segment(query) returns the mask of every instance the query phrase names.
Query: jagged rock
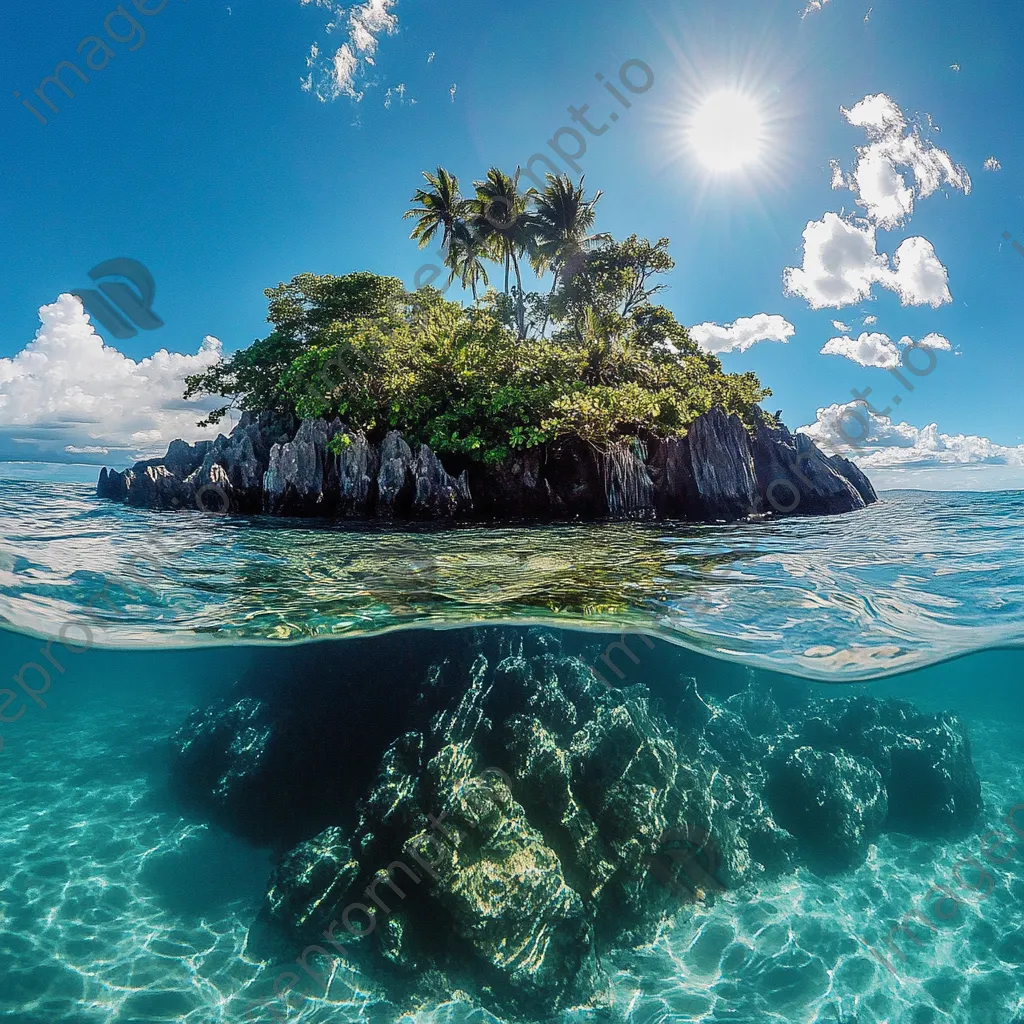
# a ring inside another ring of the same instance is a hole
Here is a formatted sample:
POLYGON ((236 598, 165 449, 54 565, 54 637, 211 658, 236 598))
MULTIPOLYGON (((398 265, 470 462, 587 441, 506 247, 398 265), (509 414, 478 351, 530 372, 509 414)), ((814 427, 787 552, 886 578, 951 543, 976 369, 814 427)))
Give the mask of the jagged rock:
POLYGON ((760 416, 756 429, 753 448, 758 490, 765 508, 782 514, 827 515, 851 511, 865 507, 866 501, 856 488, 805 434, 791 434, 785 426, 772 427, 760 416))
POLYGON ((685 439, 664 439, 652 448, 651 473, 655 488, 657 510, 665 518, 736 519, 760 510, 749 435, 737 416, 728 416, 717 406, 693 421, 685 439))
POLYGON ((654 486, 645 463, 647 455, 645 447, 638 441, 631 444, 620 443, 611 445, 603 460, 605 492, 609 513, 614 516, 641 517, 653 512, 655 508, 654 495, 654 486))
POLYGON ((125 478, 126 494, 125 503, 136 507, 167 510, 177 510, 188 506, 191 496, 190 489, 178 478, 162 465, 148 466, 140 473, 129 471, 125 478))
POLYGON ((776 820, 799 840, 808 853, 814 865, 833 870, 852 868, 864 861, 870 839, 880 832, 887 815, 887 793, 880 774, 872 765, 847 754, 813 750, 809 747, 800 747, 775 768, 770 778, 767 791, 776 820))
POLYGON ((705 518, 726 519, 740 518, 757 509, 758 499, 749 434, 738 416, 728 415, 717 405, 693 421, 684 441, 688 451, 690 472, 695 485, 697 512, 705 518))
POLYGON ((346 431, 345 436, 350 440, 337 457, 336 469, 337 481, 337 507, 342 516, 362 518, 371 515, 377 500, 377 480, 379 469, 379 455, 375 446, 371 445, 361 431, 352 433, 346 431))
POLYGON ((827 461, 854 487, 866 504, 871 504, 878 501, 877 495, 870 481, 855 463, 837 454, 832 456, 827 461))
POLYGON ((499 464, 473 464, 469 469, 469 484, 476 514, 482 517, 505 520, 543 518, 549 514, 550 502, 544 478, 543 458, 537 450, 514 453, 499 464))
POLYGON ((458 478, 451 477, 445 470, 439 459, 427 445, 421 445, 410 469, 414 483, 411 511, 414 516, 433 519, 448 519, 471 513, 473 506, 468 480, 468 474, 465 470, 458 478))
POLYGON ((377 479, 378 498, 377 505, 377 514, 384 518, 389 518, 406 515, 411 505, 416 490, 412 472, 413 457, 411 449, 400 432, 391 430, 386 436, 381 448, 379 469, 377 479))
POLYGON ((229 436, 191 446, 176 439, 163 458, 144 461, 123 472, 101 470, 96 496, 139 506, 248 514, 263 511, 281 515, 448 519, 472 515, 502 521, 523 518, 587 519, 644 516, 653 512, 664 518, 728 520, 771 509, 779 513, 828 514, 849 511, 877 499, 870 482, 854 464, 838 456, 826 458, 807 437, 769 426, 760 418, 754 446, 741 420, 715 407, 693 421, 686 437, 615 443, 604 454, 578 438, 569 437, 542 448, 514 453, 497 465, 461 460, 457 477, 449 474, 437 454, 423 444, 415 455, 400 431, 390 431, 379 445, 359 432, 349 432, 339 419, 295 421, 294 417, 246 412, 229 436), (328 453, 326 443, 340 433, 350 441, 338 454, 328 453))
POLYGON ((327 445, 335 433, 334 425, 319 419, 308 419, 303 421, 292 442, 274 445, 270 452, 268 467, 264 476, 263 487, 264 511, 273 514, 312 516, 322 515, 330 512, 330 499, 325 497, 325 471, 331 457, 327 451, 327 445))
POLYGON ((571 438, 557 444, 549 451, 544 476, 549 506, 554 515, 564 518, 599 518, 607 515, 609 510, 605 490, 604 475, 599 454, 593 447, 577 439, 571 438))
POLYGON ((127 494, 127 488, 125 482, 125 473, 102 467, 97 484, 97 497, 114 501, 124 502, 127 494))
POLYGON ((181 479, 188 477, 201 463, 212 446, 212 441, 201 441, 192 446, 179 438, 170 443, 167 454, 158 462, 163 465, 173 474, 181 479))

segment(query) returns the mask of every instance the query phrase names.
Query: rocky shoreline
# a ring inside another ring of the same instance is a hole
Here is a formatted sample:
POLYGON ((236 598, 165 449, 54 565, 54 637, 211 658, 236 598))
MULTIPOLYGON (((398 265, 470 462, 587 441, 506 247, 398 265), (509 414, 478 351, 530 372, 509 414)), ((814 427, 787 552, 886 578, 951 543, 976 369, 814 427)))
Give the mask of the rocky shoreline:
POLYGON ((807 437, 772 425, 761 415, 752 434, 738 417, 716 407, 694 420, 686 437, 620 443, 603 452, 575 438, 512 456, 498 466, 441 459, 426 445, 412 447, 398 430, 376 440, 348 430, 340 420, 286 418, 245 413, 230 435, 192 445, 175 439, 164 457, 143 461, 124 471, 102 469, 97 486, 98 497, 141 508, 307 517, 445 521, 464 519, 503 521, 521 519, 550 520, 643 517, 700 520, 733 520, 761 513, 827 515, 853 511, 878 500, 870 481, 853 463, 839 456, 827 456, 807 437))
POLYGON ((922 713, 905 701, 859 696, 826 699, 795 680, 758 688, 637 670, 644 682, 613 689, 594 678, 593 660, 566 654, 559 637, 547 631, 491 629, 464 636, 421 674, 378 664, 376 688, 357 669, 275 690, 249 686, 192 715, 173 738, 172 775, 177 792, 196 812, 279 852, 262 908, 249 930, 248 950, 255 958, 289 965, 269 994, 249 1010, 277 1013, 311 978, 322 990, 339 962, 364 966, 398 1008, 465 994, 496 1013, 537 1020, 569 1005, 601 1005, 609 983, 603 955, 650 942, 665 922, 726 890, 756 898, 757 882, 804 868, 835 875, 864 863, 872 840, 886 830, 927 837, 960 835, 977 823, 982 807, 981 786, 964 726, 950 713, 922 713), (387 714, 369 696, 383 685, 391 692, 387 714))

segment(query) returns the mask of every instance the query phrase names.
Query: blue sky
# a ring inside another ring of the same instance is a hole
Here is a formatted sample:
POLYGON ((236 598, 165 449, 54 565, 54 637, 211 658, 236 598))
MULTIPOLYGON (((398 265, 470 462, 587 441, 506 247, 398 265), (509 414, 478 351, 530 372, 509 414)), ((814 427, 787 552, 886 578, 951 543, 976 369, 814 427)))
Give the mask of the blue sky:
POLYGON ((422 169, 444 164, 468 184, 490 167, 523 164, 571 121, 566 108, 588 104, 593 125, 608 124, 579 160, 590 186, 604 190, 598 227, 618 235, 669 236, 677 265, 662 300, 733 370, 755 370, 775 396, 766 403, 837 451, 865 425, 869 441, 853 451, 884 486, 1024 486, 1021 335, 1024 258, 1002 234, 1024 243, 1021 39, 1024 11, 1020 4, 839 0, 811 5, 720 0, 713 5, 665 0, 497 5, 378 0, 352 7, 311 0, 139 0, 111 18, 114 0, 78 0, 72 11, 9 0, 1 49, 9 97, 3 107, 0 320, 0 460, 126 463, 181 434, 197 439, 196 411, 180 402, 180 376, 264 334, 264 289, 303 271, 338 274, 360 269, 398 275, 411 285, 424 261, 401 218, 422 169), (121 255, 143 262, 157 282, 154 309, 166 326, 122 340, 88 324, 76 300, 58 297, 90 286, 89 268, 121 255), (745 116, 721 130, 747 162, 733 172, 707 168, 708 138, 696 129, 710 97, 737 95, 745 116), (900 360, 905 340, 930 339, 936 367, 907 392, 888 368, 900 360), (655 83, 624 109, 594 76, 615 82, 630 59, 650 66, 655 83), (33 92, 65 60, 77 62, 89 82, 64 69, 74 99, 49 86, 55 114, 33 92), (875 413, 841 408, 870 386, 875 413), (48 119, 45 125, 20 102, 26 98, 48 119))

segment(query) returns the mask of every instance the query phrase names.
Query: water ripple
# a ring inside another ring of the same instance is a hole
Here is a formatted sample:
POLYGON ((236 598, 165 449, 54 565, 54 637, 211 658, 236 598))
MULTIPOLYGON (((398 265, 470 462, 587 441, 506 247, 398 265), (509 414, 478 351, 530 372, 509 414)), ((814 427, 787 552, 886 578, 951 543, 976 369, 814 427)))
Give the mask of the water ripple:
POLYGON ((544 622, 570 627, 644 630, 714 655, 817 678, 859 679, 889 674, 983 648, 1017 644, 1024 634, 1024 494, 888 492, 880 504, 847 516, 733 524, 613 523, 533 527, 432 529, 372 527, 131 510, 95 499, 89 486, 5 481, 0 494, 0 616, 11 628, 41 634, 92 635, 97 644, 121 647, 187 645, 215 642, 283 642, 417 626, 544 622))

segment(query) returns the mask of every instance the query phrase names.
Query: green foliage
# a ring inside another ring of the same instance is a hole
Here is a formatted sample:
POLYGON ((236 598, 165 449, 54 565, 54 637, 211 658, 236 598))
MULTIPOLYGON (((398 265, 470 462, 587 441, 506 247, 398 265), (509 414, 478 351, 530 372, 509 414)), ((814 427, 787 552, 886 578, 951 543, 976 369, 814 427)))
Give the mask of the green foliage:
MULTIPOLYGON (((360 272, 339 277, 304 274, 267 292, 271 333, 207 371, 187 378, 186 398, 212 393, 228 400, 205 421, 216 422, 230 407, 334 418, 378 438, 388 429, 401 429, 412 443, 428 443, 436 452, 484 462, 498 462, 512 453, 575 435, 601 448, 621 438, 682 435, 694 418, 718 403, 751 424, 754 406, 769 395, 753 374, 725 374, 717 357, 701 351, 669 310, 651 301, 663 287, 654 280, 674 267, 665 238, 653 242, 633 236, 620 243, 591 231, 598 196, 587 200, 581 183, 551 177, 544 193, 519 192, 518 180, 493 168, 469 201, 460 197, 457 179, 442 168, 426 177, 431 190, 417 190, 414 236, 422 245, 442 233, 452 275, 474 289, 487 279, 482 260, 492 259, 504 268, 506 288, 465 307, 430 287, 408 294, 399 280, 360 272), (524 294, 518 261, 527 255, 536 271, 552 271, 553 281, 549 294, 524 294), (518 286, 510 292, 508 280, 513 272, 518 286)), ((342 436, 334 439, 331 450, 339 454, 350 441, 342 436)))

